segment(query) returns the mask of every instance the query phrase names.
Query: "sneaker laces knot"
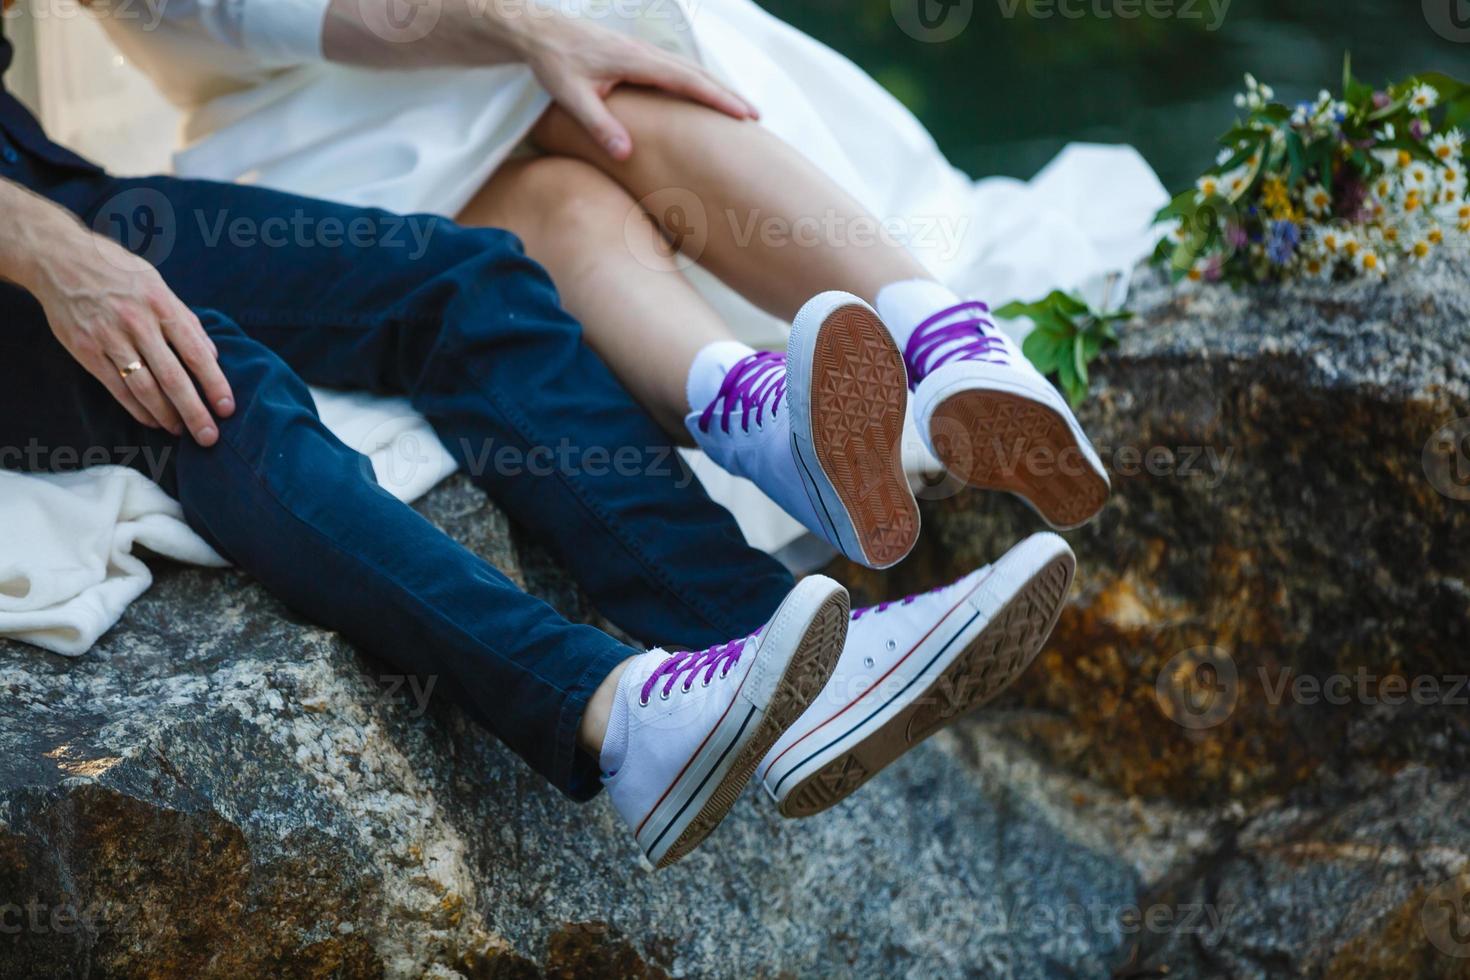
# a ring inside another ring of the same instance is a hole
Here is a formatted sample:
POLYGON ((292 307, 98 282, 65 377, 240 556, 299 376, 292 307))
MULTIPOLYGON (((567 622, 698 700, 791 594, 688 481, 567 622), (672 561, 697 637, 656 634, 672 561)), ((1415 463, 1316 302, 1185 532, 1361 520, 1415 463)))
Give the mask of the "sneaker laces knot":
POLYGON ((741 359, 728 372, 715 398, 703 412, 698 423, 701 432, 708 433, 717 408, 723 407, 720 416, 721 430, 728 434, 731 430, 731 417, 737 407, 741 409, 740 426, 745 431, 749 432, 751 413, 755 413, 755 425, 760 426, 767 411, 773 416, 786 390, 785 355, 775 352, 757 352, 741 359))
POLYGON ((715 679, 716 671, 722 679, 737 664, 746 645, 748 638, 742 638, 700 651, 673 653, 658 666, 643 685, 640 695, 640 703, 645 706, 650 702, 654 690, 660 680, 666 681, 660 697, 666 699, 671 696, 679 678, 687 674, 681 690, 688 694, 701 671, 705 672, 702 684, 706 686, 715 679))
POLYGON ((912 333, 905 347, 904 358, 908 371, 911 388, 916 387, 922 379, 944 364, 955 360, 976 360, 1008 365, 1010 359, 1003 336, 988 318, 989 308, 984 302, 968 301, 941 310, 919 324, 912 333))

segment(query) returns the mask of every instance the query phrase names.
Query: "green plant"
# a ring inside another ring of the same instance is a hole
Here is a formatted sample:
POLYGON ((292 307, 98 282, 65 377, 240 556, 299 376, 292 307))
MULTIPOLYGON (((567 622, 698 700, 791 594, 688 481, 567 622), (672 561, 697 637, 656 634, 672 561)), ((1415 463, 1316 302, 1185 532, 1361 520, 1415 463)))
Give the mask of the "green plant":
POLYGON ((1114 324, 1133 315, 1125 309, 1101 314, 1076 296, 1057 290, 1041 299, 1028 303, 1017 301, 1006 304, 995 311, 997 317, 1009 319, 1026 317, 1036 326, 1022 344, 1024 354, 1042 374, 1056 377, 1074 407, 1085 399, 1090 384, 1088 367, 1104 346, 1116 344, 1118 340, 1114 324))

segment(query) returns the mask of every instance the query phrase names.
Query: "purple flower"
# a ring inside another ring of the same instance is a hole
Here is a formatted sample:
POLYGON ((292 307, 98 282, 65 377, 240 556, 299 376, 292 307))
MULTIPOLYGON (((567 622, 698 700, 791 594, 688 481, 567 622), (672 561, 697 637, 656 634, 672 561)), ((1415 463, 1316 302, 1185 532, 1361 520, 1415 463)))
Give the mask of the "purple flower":
POLYGON ((1429 131, 1428 123, 1421 118, 1414 119, 1409 128, 1410 134, 1414 139, 1422 141, 1427 138, 1429 131))
POLYGON ((1362 215, 1367 212, 1368 187, 1363 181, 1355 176, 1348 176, 1345 167, 1344 174, 1334 183, 1333 194, 1336 213, 1355 221, 1362 220, 1362 215))
POLYGON ((1223 264, 1224 260, 1221 255, 1215 254, 1208 258, 1202 270, 1202 278, 1208 282, 1217 282, 1223 277, 1223 264))
POLYGON ((1300 228, 1296 223, 1286 220, 1279 220, 1272 223, 1267 248, 1268 259, 1278 265, 1285 265, 1293 256, 1300 242, 1300 228))
POLYGON ((1378 91, 1373 94, 1372 101, 1375 109, 1381 109, 1385 108, 1391 103, 1391 99, 1388 93, 1384 91, 1378 91))
POLYGON ((1225 240, 1230 247, 1237 249, 1245 247, 1250 239, 1243 225, 1235 222, 1231 222, 1226 225, 1225 240))

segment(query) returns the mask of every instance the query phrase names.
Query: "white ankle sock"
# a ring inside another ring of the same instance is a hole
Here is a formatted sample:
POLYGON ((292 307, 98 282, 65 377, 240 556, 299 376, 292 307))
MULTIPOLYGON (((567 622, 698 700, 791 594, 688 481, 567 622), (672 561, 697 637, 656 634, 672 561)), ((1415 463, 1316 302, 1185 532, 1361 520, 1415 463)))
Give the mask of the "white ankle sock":
POLYGON ((617 687, 599 759, 599 767, 604 777, 612 777, 624 764, 627 748, 631 692, 633 670, 625 668, 617 687))
POLYGON ((686 383, 686 396, 690 411, 702 411, 714 400, 727 374, 741 359, 755 353, 754 349, 739 341, 725 340, 710 343, 695 356, 686 383))
POLYGON ((942 309, 960 303, 961 299, 947 287, 935 280, 913 279, 892 283, 882 288, 876 298, 876 311, 887 326, 901 352, 905 350, 907 344, 916 327, 925 320, 942 309))

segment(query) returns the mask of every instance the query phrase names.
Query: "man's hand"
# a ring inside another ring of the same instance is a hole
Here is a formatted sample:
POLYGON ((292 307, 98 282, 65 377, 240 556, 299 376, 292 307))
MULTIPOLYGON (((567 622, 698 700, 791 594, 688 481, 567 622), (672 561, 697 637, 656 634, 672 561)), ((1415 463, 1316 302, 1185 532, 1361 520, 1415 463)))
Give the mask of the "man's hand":
POLYGON ((235 407, 231 389, 217 363, 218 351, 195 316, 173 293, 152 266, 109 239, 92 233, 59 207, 0 180, 0 208, 14 215, 0 231, 0 276, 11 279, 31 293, 43 306, 50 328, 67 351, 110 392, 139 423, 181 435, 185 426, 200 445, 211 446, 218 440, 218 428, 204 398, 219 417, 229 417, 235 407))
POLYGON ((638 39, 630 38, 597 25, 566 18, 540 22, 543 29, 527 40, 525 58, 538 80, 560 106, 573 116, 614 159, 625 160, 633 150, 630 135, 621 122, 610 112, 604 100, 620 84, 626 83, 659 89, 704 104, 738 119, 756 119, 759 114, 755 107, 717 81, 699 65, 638 39))
POLYGON ((627 129, 611 113, 603 101, 616 86, 627 83, 659 89, 704 104, 739 119, 757 119, 758 110, 691 61, 595 23, 527 2, 506 4, 450 0, 437 0, 421 8, 435 13, 421 37, 404 38, 389 29, 401 0, 331 0, 324 23, 322 49, 327 60, 366 67, 400 69, 526 63, 557 103, 579 121, 612 157, 624 160, 633 150, 627 129))

